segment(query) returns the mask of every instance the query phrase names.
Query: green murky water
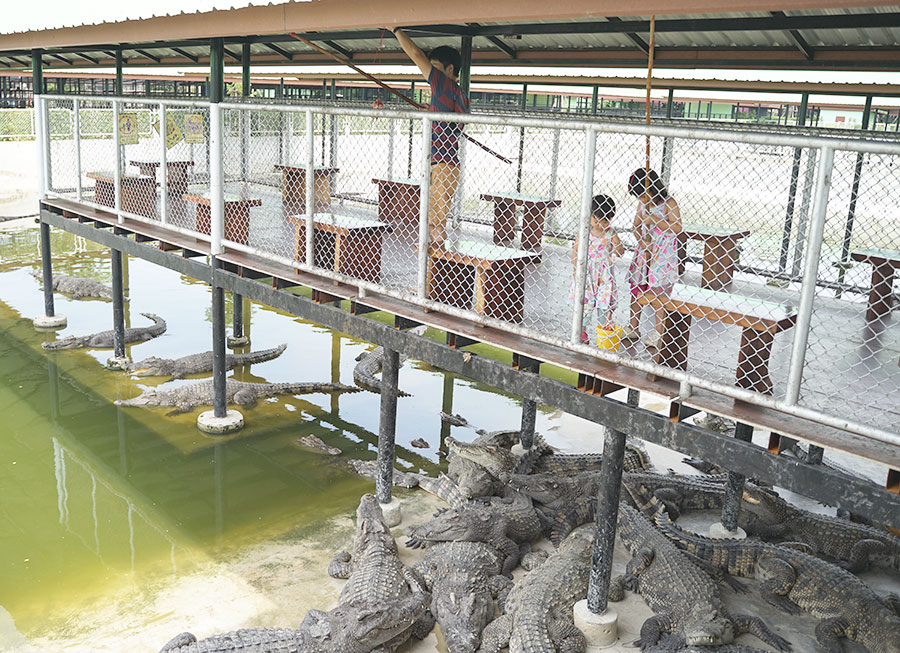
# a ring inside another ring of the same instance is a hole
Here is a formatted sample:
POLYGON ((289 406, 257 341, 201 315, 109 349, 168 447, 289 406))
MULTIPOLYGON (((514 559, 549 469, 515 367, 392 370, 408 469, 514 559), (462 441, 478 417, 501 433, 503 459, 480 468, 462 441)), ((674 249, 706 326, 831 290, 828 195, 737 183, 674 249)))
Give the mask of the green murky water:
MULTIPOLYGON (((34 331, 29 318, 43 313, 42 290, 30 272, 39 266, 38 231, 0 232, 0 535, 0 606, 8 612, 19 632, 30 638, 54 633, 83 606, 114 596, 122 587, 139 587, 184 574, 201 560, 216 559, 258 542, 354 510, 360 493, 372 489, 372 483, 346 470, 342 458, 374 458, 380 397, 370 393, 275 398, 243 411, 247 426, 236 436, 219 440, 201 434, 195 427, 197 413, 168 417, 165 409, 116 408, 111 401, 132 396, 164 379, 134 379, 102 368, 110 350, 43 351, 39 343, 55 336, 34 331), (342 456, 330 457, 298 447, 296 439, 310 433, 343 450, 342 456)), ((415 396, 401 400, 397 428, 398 459, 409 469, 435 469, 441 429, 438 413, 441 409, 464 413, 474 423, 487 428, 505 428, 519 420, 518 401, 412 361, 401 370, 401 386, 415 396), (423 436, 431 448, 413 450, 408 443, 423 436)), ((355 356, 372 346, 254 303, 245 319, 255 350, 288 343, 287 351, 278 359, 228 373, 247 381, 333 380, 351 383, 355 356)), ((156 312, 169 323, 166 335, 128 348, 134 361, 150 355, 175 357, 210 349, 210 292, 206 285, 136 259, 128 261, 126 325, 145 323, 141 312, 156 312)), ((83 240, 57 232, 52 236, 55 272, 110 281, 108 253, 83 240)), ((111 328, 111 303, 95 300, 74 301, 56 294, 56 311, 68 317, 68 326, 57 335, 80 334, 111 328)), ((547 415, 539 415, 539 425, 548 430, 547 415)))

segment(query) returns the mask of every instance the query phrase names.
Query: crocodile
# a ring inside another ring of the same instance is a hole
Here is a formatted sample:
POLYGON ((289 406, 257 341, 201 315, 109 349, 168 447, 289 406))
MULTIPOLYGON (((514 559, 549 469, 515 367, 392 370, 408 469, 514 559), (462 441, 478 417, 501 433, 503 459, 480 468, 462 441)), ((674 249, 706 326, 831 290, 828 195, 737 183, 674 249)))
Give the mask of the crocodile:
MULTIPOLYGON (((371 392, 380 394, 382 390, 382 381, 375 376, 381 371, 383 363, 384 348, 379 346, 371 350, 360 353, 355 359, 357 363, 353 371, 354 382, 362 388, 371 392)), ((410 332, 423 336, 427 328, 424 324, 409 330, 410 332)), ((401 353, 399 359, 399 365, 403 365, 408 357, 401 353)), ((398 396, 411 396, 408 392, 398 391, 398 396)))
POLYGON ((847 570, 792 547, 769 544, 752 538, 740 541, 711 539, 682 529, 672 522, 657 499, 641 488, 628 489, 644 511, 649 511, 657 525, 676 545, 718 571, 737 576, 755 578, 762 583, 763 598, 772 605, 788 613, 795 613, 802 609, 820 620, 815 631, 818 643, 829 653, 841 653, 840 638, 849 638, 863 645, 872 653, 900 653, 900 617, 861 580, 847 570))
POLYGON ((298 629, 282 628, 251 628, 215 635, 198 641, 194 635, 186 632, 175 637, 161 649, 161 653, 367 653, 384 645, 407 631, 427 610, 431 594, 416 591, 397 601, 381 605, 340 604, 328 612, 310 610, 298 629))
POLYGON ((512 588, 503 604, 503 614, 485 627, 480 652, 495 653, 508 644, 510 653, 521 653, 563 651, 575 653, 586 650, 585 638, 573 622, 572 609, 575 603, 587 595, 587 591, 593 541, 593 526, 584 526, 572 532, 546 561, 528 574, 512 588))
MULTIPOLYGON (((97 298, 109 300, 113 300, 113 292, 111 287, 95 280, 87 278, 66 276, 52 275, 52 289, 66 294, 76 299, 85 298, 97 298)), ((42 282, 43 278, 42 271, 37 270, 33 270, 32 273, 35 278, 42 282)))
POLYGON ((336 578, 346 578, 347 582, 341 592, 339 599, 341 605, 365 606, 369 609, 391 611, 394 605, 404 605, 412 596, 422 601, 422 610, 408 621, 408 627, 380 645, 387 651, 393 651, 412 636, 422 639, 431 631, 435 619, 427 610, 431 597, 420 574, 400 561, 397 546, 384 519, 382 510, 373 494, 365 494, 361 498, 357 513, 357 525, 352 554, 342 551, 336 554, 328 569, 329 575, 336 578))
MULTIPOLYGON (((784 639, 770 631, 761 619, 742 615, 731 615, 722 601, 717 583, 689 559, 688 555, 679 549, 652 525, 640 511, 627 505, 620 505, 617 534, 628 552, 633 556, 627 565, 625 574, 614 579, 610 591, 610 599, 622 600, 625 587, 639 593, 656 615, 646 620, 641 628, 640 638, 635 644, 645 650, 658 644, 663 633, 669 633, 671 651, 697 645, 716 646, 733 643, 737 634, 750 632, 780 651, 790 650, 790 644, 784 639)), ((655 505, 662 509, 662 504, 657 501, 655 505)))
POLYGON ((786 540, 802 542, 810 546, 814 552, 841 561, 841 565, 853 572, 863 571, 871 564, 900 570, 900 539, 879 528, 855 523, 839 518, 811 512, 791 505, 776 494, 748 487, 745 492, 745 503, 750 502, 750 510, 762 508, 766 514, 774 516, 774 523, 766 526, 765 534, 786 540))
MULTIPOLYGON (((470 498, 503 494, 505 486, 491 469, 464 455, 457 455, 456 450, 448 444, 449 454, 447 475, 457 484, 464 495, 470 498)), ((517 456, 511 452, 511 448, 519 442, 519 430, 502 430, 491 432, 480 431, 478 437, 470 443, 462 443, 452 438, 447 438, 454 444, 469 448, 482 447, 496 448, 497 455, 503 459, 503 464, 512 466, 516 470, 524 472, 529 470, 537 456, 542 455, 550 449, 539 434, 535 434, 534 442, 528 453, 522 456, 517 456)))
POLYGON ((501 574, 503 557, 493 546, 482 542, 454 541, 432 545, 426 551, 423 561, 415 567, 422 575, 432 594, 431 611, 440 625, 449 650, 455 653, 473 653, 478 649, 483 629, 494 617, 494 597, 513 583, 501 574))
MULTIPOLYGON (((49 350, 84 348, 112 348, 114 344, 114 330, 108 330, 82 336, 76 336, 70 335, 55 341, 41 343, 43 348, 49 350)), ((131 327, 124 329, 124 340, 125 344, 151 339, 164 333, 167 327, 166 322, 157 315, 150 313, 141 313, 141 315, 153 321, 153 325, 142 327, 131 327)))
MULTIPOLYGON (((209 372, 213 370, 213 351, 208 351, 173 359, 150 357, 138 362, 130 363, 125 366, 124 371, 138 377, 168 376, 178 380, 188 375, 209 372)), ((231 369, 237 366, 253 364, 271 360, 281 355, 285 350, 287 345, 283 344, 274 348, 241 354, 225 354, 225 370, 231 369)))
MULTIPOLYGON (((353 469, 359 475, 374 479, 379 477, 378 463, 374 460, 369 460, 365 461, 356 459, 350 459, 346 461, 353 469)), ((392 484, 399 487, 412 488, 418 487, 420 478, 419 474, 398 470, 395 466, 392 476, 392 484)))
MULTIPOLYGON (((225 402, 243 406, 249 406, 255 403, 257 399, 276 396, 317 393, 346 393, 359 392, 359 388, 336 383, 312 382, 284 383, 250 383, 227 379, 225 387, 225 402)), ((177 409, 171 413, 190 412, 194 407, 213 405, 214 382, 210 379, 167 390, 148 387, 140 396, 125 400, 115 400, 115 406, 173 406, 177 409)))

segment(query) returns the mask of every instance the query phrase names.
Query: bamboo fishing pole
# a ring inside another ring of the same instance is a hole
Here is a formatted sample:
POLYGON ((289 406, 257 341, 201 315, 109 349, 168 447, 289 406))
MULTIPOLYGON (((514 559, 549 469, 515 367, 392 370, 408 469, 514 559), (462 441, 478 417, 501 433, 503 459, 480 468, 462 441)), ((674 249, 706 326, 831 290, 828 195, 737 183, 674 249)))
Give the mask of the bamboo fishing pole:
MULTIPOLYGON (((320 46, 297 34, 292 32, 290 36, 342 64, 350 68, 361 75, 365 78, 383 88, 418 109, 427 111, 428 107, 406 96, 374 76, 364 71, 339 54, 330 51, 320 46)), ((482 143, 462 132, 462 137, 474 144, 506 163, 511 164, 512 160, 498 153, 482 143)))

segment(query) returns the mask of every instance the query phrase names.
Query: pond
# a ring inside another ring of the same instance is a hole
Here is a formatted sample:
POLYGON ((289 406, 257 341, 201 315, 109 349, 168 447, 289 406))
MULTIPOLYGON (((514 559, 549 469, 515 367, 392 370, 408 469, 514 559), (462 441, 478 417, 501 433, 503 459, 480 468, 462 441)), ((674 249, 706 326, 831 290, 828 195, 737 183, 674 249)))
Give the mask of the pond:
MULTIPOLYGON (((334 518, 352 515, 361 493, 372 490, 374 483, 349 471, 346 458, 375 458, 380 398, 375 394, 284 396, 242 410, 247 426, 233 437, 213 438, 196 430, 196 413, 168 416, 169 408, 120 408, 112 403, 167 380, 134 378, 103 368, 111 350, 44 351, 40 342, 71 334, 83 334, 112 328, 112 304, 101 300, 74 300, 56 293, 56 311, 68 317, 68 327, 57 332, 37 332, 30 319, 44 312, 41 285, 31 272, 40 269, 38 230, 32 228, 0 232, 0 408, 3 412, 0 487, 0 553, 4 572, 0 576, 0 650, 28 640, 78 648, 86 634, 103 625, 83 623, 86 606, 111 605, 145 589, 171 583, 263 543, 311 531, 334 518), (333 457, 300 447, 296 439, 311 433, 344 453, 333 457)), ((439 444, 450 429, 441 424, 439 410, 464 414, 474 425, 489 429, 516 427, 520 418, 520 400, 413 360, 402 367, 399 386, 413 396, 400 399, 397 423, 398 467, 435 472, 440 462, 439 444), (428 449, 412 449, 410 442, 421 437, 429 443, 428 449)), ((338 381, 350 384, 356 356, 372 345, 249 301, 244 321, 254 350, 287 344, 285 354, 274 360, 229 372, 229 376, 246 381, 338 381)), ((126 326, 148 323, 142 312, 160 314, 169 326, 164 336, 128 347, 127 355, 135 361, 152 355, 172 358, 211 349, 210 292, 208 285, 134 258, 126 262, 126 326)), ((69 234, 53 232, 54 273, 111 282, 108 251, 69 234)), ((565 446, 559 425, 566 417, 541 407, 537 428, 565 446)), ((456 437, 474 438, 472 429, 454 428, 456 437)), ((168 388, 196 379, 167 382, 168 388)), ((315 572, 327 580, 324 565, 315 572)), ((229 296, 226 319, 232 320, 229 296)))

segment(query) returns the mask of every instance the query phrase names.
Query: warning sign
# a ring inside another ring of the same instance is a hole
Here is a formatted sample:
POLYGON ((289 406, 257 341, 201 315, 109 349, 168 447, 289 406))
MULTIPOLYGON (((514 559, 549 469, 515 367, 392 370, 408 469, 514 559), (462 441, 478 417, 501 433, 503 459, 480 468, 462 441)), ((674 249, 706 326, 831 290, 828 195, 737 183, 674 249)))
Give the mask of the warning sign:
MULTIPOLYGON (((181 127, 178 123, 172 116, 167 114, 166 117, 166 145, 167 149, 170 149, 180 142, 185 137, 181 127)), ((153 124, 154 129, 159 133, 159 121, 157 118, 153 124)))
POLYGON ((119 116, 119 141, 120 145, 137 144, 139 141, 137 115, 133 113, 121 113, 119 116))
POLYGON ((205 133, 204 122, 202 114, 194 113, 190 114, 186 114, 184 118, 184 139, 186 143, 201 143, 205 142, 205 133))

